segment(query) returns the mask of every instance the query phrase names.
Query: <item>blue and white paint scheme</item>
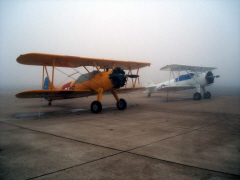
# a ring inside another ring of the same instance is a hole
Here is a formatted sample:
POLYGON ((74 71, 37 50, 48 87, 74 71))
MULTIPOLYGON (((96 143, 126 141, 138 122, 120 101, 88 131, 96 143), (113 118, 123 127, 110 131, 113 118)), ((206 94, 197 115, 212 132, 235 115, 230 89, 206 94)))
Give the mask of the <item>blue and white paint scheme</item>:
POLYGON ((217 69, 214 67, 192 66, 187 65, 171 64, 173 65, 168 65, 161 68, 160 70, 167 71, 171 72, 170 73, 170 77, 168 81, 162 82, 164 83, 155 84, 150 80, 147 81, 145 85, 146 89, 144 92, 149 94, 148 95, 150 98, 151 94, 152 93, 160 91, 171 92, 172 92, 189 89, 194 89, 195 87, 197 92, 196 92, 193 97, 196 100, 201 100, 202 97, 201 92, 201 88, 203 92, 203 97, 207 99, 211 98, 211 93, 207 91, 206 91, 205 87, 210 85, 214 83, 214 79, 219 77, 221 76, 214 76, 212 72, 212 70, 217 69), (173 79, 170 78, 173 76, 173 79))

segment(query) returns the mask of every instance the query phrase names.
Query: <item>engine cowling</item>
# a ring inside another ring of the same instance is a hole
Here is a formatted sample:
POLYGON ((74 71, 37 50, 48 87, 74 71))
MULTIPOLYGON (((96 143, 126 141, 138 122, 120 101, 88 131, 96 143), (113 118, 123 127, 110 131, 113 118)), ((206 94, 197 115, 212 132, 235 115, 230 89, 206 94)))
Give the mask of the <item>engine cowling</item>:
POLYGON ((119 67, 116 67, 112 72, 110 75, 109 79, 111 79, 111 81, 114 86, 114 88, 119 88, 124 86, 126 82, 126 79, 124 70, 119 67))
POLYGON ((207 84, 211 84, 214 83, 214 78, 216 77, 217 78, 221 76, 218 75, 216 76, 215 77, 211 71, 208 71, 206 74, 205 78, 207 82, 207 84))
POLYGON ((212 72, 210 70, 208 73, 207 71, 205 78, 207 82, 207 84, 212 84, 214 81, 214 77, 212 72))
POLYGON ((114 87, 112 88, 118 88, 116 89, 123 87, 126 83, 128 77, 131 78, 136 78, 140 76, 136 75, 125 75, 125 74, 124 70, 119 67, 117 67, 114 69, 113 70, 109 76, 109 78, 111 81, 114 87))

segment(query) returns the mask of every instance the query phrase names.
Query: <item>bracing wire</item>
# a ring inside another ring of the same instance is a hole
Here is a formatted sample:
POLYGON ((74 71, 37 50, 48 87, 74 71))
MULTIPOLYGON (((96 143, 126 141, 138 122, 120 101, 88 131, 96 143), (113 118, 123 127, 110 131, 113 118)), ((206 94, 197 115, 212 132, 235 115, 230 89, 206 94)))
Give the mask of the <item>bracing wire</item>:
MULTIPOLYGON (((75 79, 72 77, 71 76, 73 75, 68 75, 68 74, 55 67, 55 69, 62 73, 68 77, 72 78, 73 80, 77 80, 75 79)), ((73 69, 73 68, 72 67, 72 69, 73 69)))
MULTIPOLYGON (((87 76, 81 73, 82 72, 75 70, 77 69, 71 68, 75 71, 77 72, 74 74, 78 73, 84 77, 85 77, 87 76)), ((92 80, 93 83, 100 87, 102 86, 97 83, 93 81, 92 80)), ((91 88, 85 85, 87 87, 91 89, 91 88)), ((82 84, 84 85, 83 81, 82 84)), ((92 71, 93 71, 93 70, 92 69, 92 71)), ((86 77, 86 79, 87 79, 87 78, 86 77)))
POLYGON ((42 97, 40 101, 39 114, 38 112, 38 117, 39 119, 41 115, 42 103, 42 97))

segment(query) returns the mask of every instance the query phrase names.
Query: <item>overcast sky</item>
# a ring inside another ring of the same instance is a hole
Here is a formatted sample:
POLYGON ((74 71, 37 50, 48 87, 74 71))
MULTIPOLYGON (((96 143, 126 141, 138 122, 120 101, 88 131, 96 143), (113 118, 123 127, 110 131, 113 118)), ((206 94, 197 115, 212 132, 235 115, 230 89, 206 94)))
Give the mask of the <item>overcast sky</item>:
POLYGON ((170 64, 183 64, 209 66, 218 67, 213 73, 218 74, 222 77, 216 80, 216 85, 240 85, 240 1, 236 0, 180 0, 132 1, 114 0, 104 1, 98 0, 94 1, 88 0, 84 1, 78 0, 73 1, 67 0, 42 0, 27 1, 0 0, 0 90, 8 87, 25 90, 32 89, 41 88, 41 77, 42 67, 21 65, 16 62, 16 58, 21 54, 34 52, 65 55, 132 61, 151 62, 151 67, 145 72, 141 74, 142 79, 151 78, 156 83, 167 80, 168 76, 167 72, 158 70, 163 66, 170 64))

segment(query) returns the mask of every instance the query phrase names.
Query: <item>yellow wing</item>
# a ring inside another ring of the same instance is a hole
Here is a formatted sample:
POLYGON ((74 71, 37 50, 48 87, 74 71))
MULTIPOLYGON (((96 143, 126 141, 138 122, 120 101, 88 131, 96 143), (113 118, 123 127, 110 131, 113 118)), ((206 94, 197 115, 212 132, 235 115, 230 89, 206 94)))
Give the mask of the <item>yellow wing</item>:
MULTIPOLYGON (((67 99, 76 98, 85 97, 97 94, 97 92, 93 91, 88 91, 70 90, 31 90, 29 91, 21 92, 15 95, 18 98, 48 98, 53 100, 62 99, 67 99)), ((120 93, 126 93, 139 90, 143 90, 146 88, 144 87, 136 87, 132 88, 125 88, 117 89, 117 92, 120 93)), ((110 91, 106 91, 109 92, 110 94, 110 91)))
POLYGON ((17 58, 17 62, 21 64, 30 65, 48 66, 63 67, 71 67, 73 68, 83 66, 95 66, 95 62, 100 68, 101 69, 108 68, 112 68, 115 63, 115 67, 120 67, 125 70, 131 69, 132 70, 145 67, 150 65, 151 63, 142 62, 126 61, 113 60, 105 59, 90 58, 84 57, 79 57, 63 55, 44 54, 38 53, 30 53, 21 55, 17 58))
POLYGON ((32 91, 27 91, 16 94, 16 97, 19 98, 49 98, 53 100, 56 99, 65 99, 76 98, 90 96, 96 94, 96 92, 92 91, 87 91, 69 90, 30 90, 32 91))

